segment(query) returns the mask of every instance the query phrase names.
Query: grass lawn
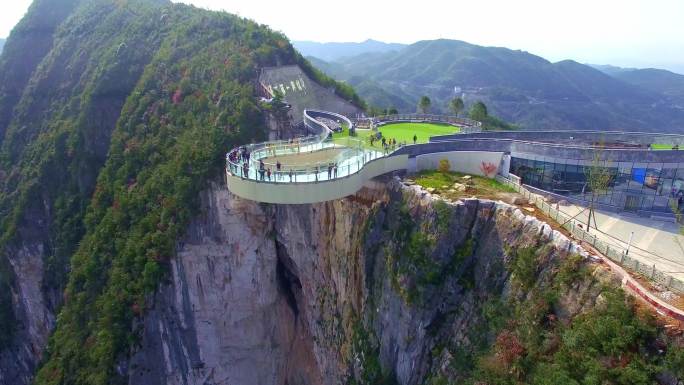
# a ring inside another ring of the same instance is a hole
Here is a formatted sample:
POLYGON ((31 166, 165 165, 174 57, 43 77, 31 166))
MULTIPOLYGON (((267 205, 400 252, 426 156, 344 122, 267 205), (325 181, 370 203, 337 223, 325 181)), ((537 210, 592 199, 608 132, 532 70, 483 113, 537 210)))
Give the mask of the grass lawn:
POLYGON ((453 134, 459 132, 459 128, 448 124, 422 123, 403 122, 401 123, 391 123, 378 127, 383 136, 389 139, 395 139, 399 142, 405 142, 408 144, 413 144, 413 136, 417 135, 417 143, 428 143, 430 136, 453 134))
POLYGON ((367 137, 367 134, 357 131, 357 136, 349 136, 349 131, 348 127, 344 127, 341 132, 333 132, 332 137, 332 141, 337 144, 342 145, 349 147, 356 147, 359 142, 363 147, 368 148, 372 148, 378 150, 380 146, 371 147, 367 137))
POLYGON ((657 144, 655 143, 650 145, 651 150, 671 150, 673 149, 673 145, 671 144, 657 144))
POLYGON ((332 133, 333 141, 338 140, 349 137, 349 129, 348 129, 345 124, 343 127, 343 130, 339 132, 334 132, 332 133))
MULTIPOLYGON (((453 134, 459 132, 459 128, 448 124, 420 123, 403 122, 401 123, 393 123, 385 125, 379 127, 379 130, 386 139, 396 139, 398 143, 413 144, 413 139, 414 133, 417 137, 417 143, 428 143, 430 136, 453 134)), ((359 130, 356 137, 350 137, 361 141, 364 147, 382 151, 381 141, 376 141, 371 148, 369 137, 375 131, 367 130, 359 130)), ((332 138, 335 143, 347 145, 349 136, 348 127, 344 126, 341 132, 333 133, 332 138)))
POLYGON ((497 198, 500 193, 515 193, 514 189, 493 179, 476 176, 471 176, 469 184, 463 178, 466 174, 457 173, 453 172, 445 173, 433 170, 423 171, 410 177, 417 184, 425 188, 434 188, 437 193, 444 195, 450 198, 457 198, 463 196, 476 196, 484 198, 497 198), (468 190, 464 192, 449 192, 453 187, 454 183, 468 184, 468 190))

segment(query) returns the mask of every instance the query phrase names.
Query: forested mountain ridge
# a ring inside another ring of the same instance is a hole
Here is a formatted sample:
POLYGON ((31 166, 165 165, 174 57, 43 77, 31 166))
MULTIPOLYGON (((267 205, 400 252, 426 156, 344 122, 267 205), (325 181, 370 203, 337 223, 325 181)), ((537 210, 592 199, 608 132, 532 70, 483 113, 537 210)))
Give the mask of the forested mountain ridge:
POLYGON ((664 70, 648 68, 650 69, 628 69, 612 74, 612 76, 627 83, 649 90, 668 97, 677 102, 680 107, 684 108, 684 75, 679 74, 664 70))
POLYGON ((414 43, 398 51, 381 53, 367 53, 326 63, 318 61, 319 66, 338 79, 348 81, 369 103, 384 107, 395 107, 404 112, 415 111, 418 99, 423 95, 430 96, 435 112, 447 112, 449 99, 460 95, 469 103, 484 100, 495 115, 526 128, 537 129, 605 129, 677 132, 684 129, 684 110, 672 92, 667 93, 618 76, 610 76, 589 66, 568 60, 554 63, 526 52, 496 47, 483 47, 459 41, 441 39, 414 43))
MULTIPOLYGON (((285 37, 246 19, 160 0, 37 0, 10 36, 0 60, 0 324, 0 384, 29 383, 59 310, 59 319, 35 383, 44 384, 116 383, 115 362, 128 354, 136 339, 132 321, 144 312, 147 297, 163 275, 179 234, 196 211, 199 191, 220 172, 227 147, 264 137, 264 117, 255 93, 257 75, 260 67, 299 63, 305 70, 313 71, 285 37)), ((322 74, 314 74, 332 84, 322 74)))

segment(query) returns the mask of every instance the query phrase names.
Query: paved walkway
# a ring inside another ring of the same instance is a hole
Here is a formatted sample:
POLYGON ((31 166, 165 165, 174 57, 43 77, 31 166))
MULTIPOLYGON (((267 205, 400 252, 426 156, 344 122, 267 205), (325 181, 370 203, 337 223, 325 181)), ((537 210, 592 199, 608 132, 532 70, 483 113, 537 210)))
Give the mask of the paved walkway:
MULTIPOLYGON (((596 220, 598 227, 598 232, 592 227, 590 232, 609 244, 625 248, 633 231, 632 246, 629 253, 630 256, 650 265, 655 264, 657 268, 672 275, 677 278, 684 279, 684 237, 679 232, 679 227, 676 223, 656 220, 641 217, 627 213, 596 212, 596 220)), ((560 210, 572 216, 580 212, 583 208, 575 205, 559 206, 560 210)), ((586 225, 588 210, 578 216, 578 219, 586 225)))

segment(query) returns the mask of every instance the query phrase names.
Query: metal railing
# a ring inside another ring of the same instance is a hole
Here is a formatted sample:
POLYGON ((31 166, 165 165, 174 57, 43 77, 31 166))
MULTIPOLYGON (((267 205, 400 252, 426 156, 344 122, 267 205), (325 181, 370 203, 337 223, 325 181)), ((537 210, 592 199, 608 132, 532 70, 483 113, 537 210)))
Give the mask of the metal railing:
POLYGON ((341 115, 324 111, 304 110, 304 122, 307 128, 313 132, 311 136, 287 140, 274 141, 245 145, 230 151, 226 156, 226 166, 227 172, 239 177, 267 183, 303 183, 325 181, 348 176, 361 170, 365 164, 388 154, 368 148, 359 140, 351 137, 331 139, 332 130, 322 121, 317 120, 316 116, 329 119, 342 120, 351 127, 351 120, 341 115), (303 162, 288 158, 288 156, 306 155, 314 155, 318 152, 340 150, 323 160, 308 162, 303 162))
POLYGON ((364 149, 360 144, 352 148, 329 141, 303 147, 296 147, 284 146, 266 149, 256 153, 258 157, 250 156, 249 162, 241 158, 233 160, 228 156, 227 161, 227 169, 232 175, 261 182, 282 183, 305 183, 327 181, 346 177, 360 171, 368 162, 385 156, 381 152, 364 149), (294 163, 280 162, 280 169, 277 162, 268 158, 278 155, 311 154, 320 150, 339 149, 339 153, 324 161, 301 163, 294 163))
POLYGON ((385 115, 371 118, 376 124, 380 123, 380 124, 392 122, 413 121, 445 123, 461 127, 462 133, 470 133, 481 132, 482 123, 481 122, 465 118, 460 118, 455 116, 430 114, 417 114, 403 114, 385 115))
POLYGON ((655 264, 649 264, 638 260, 630 256, 626 248, 612 244, 600 239, 595 235, 588 232, 583 228, 579 226, 580 222, 568 214, 561 211, 547 202, 538 194, 533 193, 520 183, 520 178, 512 174, 507 178, 499 175, 495 176, 498 181, 511 187, 519 193, 525 198, 533 202, 537 208, 560 225, 577 239, 586 242, 606 257, 619 264, 624 268, 631 270, 642 275, 659 284, 679 293, 684 294, 684 281, 658 269, 655 264))

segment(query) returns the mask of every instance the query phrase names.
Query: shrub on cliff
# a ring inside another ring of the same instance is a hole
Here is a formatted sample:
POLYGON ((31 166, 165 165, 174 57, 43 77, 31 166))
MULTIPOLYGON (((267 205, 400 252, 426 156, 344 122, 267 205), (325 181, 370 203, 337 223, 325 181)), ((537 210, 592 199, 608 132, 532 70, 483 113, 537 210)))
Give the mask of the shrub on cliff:
MULTIPOLYGON (((294 63, 296 58, 290 45, 282 35, 235 16, 176 5, 166 7, 151 17, 136 7, 138 2, 120 3, 122 16, 133 18, 144 27, 149 20, 164 20, 157 46, 152 47, 154 52, 122 109, 112 136, 107 159, 99 175, 82 224, 84 234, 71 261, 71 269, 65 293, 65 302, 36 380, 37 384, 104 384, 121 382, 115 364, 136 349, 140 339, 135 320, 144 314, 149 298, 168 269, 168 261, 191 218, 197 214, 200 192, 222 171, 224 154, 231 146, 264 137, 265 127, 262 114, 257 104, 253 86, 258 68, 282 62, 294 63)), ((98 7, 85 7, 74 18, 77 27, 86 30, 96 18, 98 7)), ((131 33, 126 43, 129 48, 142 43, 145 35, 136 30, 131 33)))

